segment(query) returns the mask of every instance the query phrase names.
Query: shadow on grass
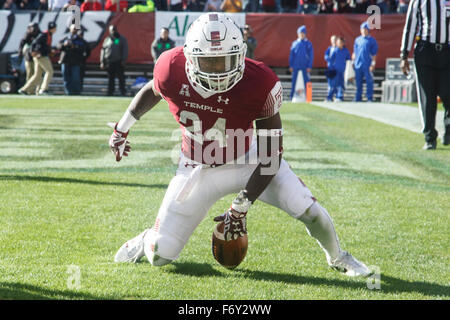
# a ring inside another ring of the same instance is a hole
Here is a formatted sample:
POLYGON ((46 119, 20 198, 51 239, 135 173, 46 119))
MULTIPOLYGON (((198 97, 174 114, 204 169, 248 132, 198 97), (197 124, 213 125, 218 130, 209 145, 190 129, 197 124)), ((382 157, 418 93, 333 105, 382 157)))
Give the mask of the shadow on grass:
POLYGON ((49 288, 28 284, 13 282, 0 282, 0 300, 4 299, 7 300, 42 300, 59 299, 57 300, 66 299, 75 299, 96 300, 100 300, 111 299, 111 298, 93 295, 88 293, 79 292, 67 290, 57 290, 49 288))
POLYGON ((66 183, 73 183, 95 185, 120 186, 133 187, 156 188, 161 189, 165 189, 169 186, 166 184, 146 184, 134 183, 118 182, 114 182, 94 180, 90 180, 70 178, 49 177, 43 176, 38 176, 16 175, 0 175, 0 181, 4 180, 19 181, 32 181, 43 182, 66 183))
POLYGON ((164 270, 171 273, 181 274, 190 276, 203 277, 219 276, 220 277, 224 276, 223 273, 213 268, 211 264, 204 263, 184 262, 180 263, 175 261, 164 270))
MULTIPOLYGON (((358 282, 350 279, 344 280, 328 278, 313 277, 287 273, 279 273, 264 271, 258 271, 237 268, 234 272, 236 276, 261 281, 270 281, 291 284, 324 286, 341 287, 345 289, 351 289, 358 290, 367 288, 365 278, 357 278, 358 282)), ((450 297, 450 286, 427 282, 419 281, 409 281, 381 274, 381 290, 369 290, 372 291, 387 294, 415 293, 433 297, 450 297)), ((218 271, 212 265, 205 263, 186 262, 180 263, 176 262, 172 264, 173 269, 168 269, 166 271, 190 276, 205 277, 217 276, 222 277, 230 277, 234 275, 218 271)))

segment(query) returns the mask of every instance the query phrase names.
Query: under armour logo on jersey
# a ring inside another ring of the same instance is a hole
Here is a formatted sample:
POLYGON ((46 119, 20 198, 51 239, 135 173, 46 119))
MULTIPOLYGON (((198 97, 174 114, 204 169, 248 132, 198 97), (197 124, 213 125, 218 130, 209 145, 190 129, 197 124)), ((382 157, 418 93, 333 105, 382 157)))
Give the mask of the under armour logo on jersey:
POLYGON ((179 92, 179 95, 186 96, 186 97, 190 97, 189 88, 190 87, 186 84, 182 84, 182 86, 179 92))
POLYGON ((223 99, 222 100, 222 96, 218 96, 217 102, 219 103, 224 102, 222 103, 228 104, 229 102, 229 98, 223 99))
POLYGON ((185 162, 184 166, 185 168, 190 167, 194 168, 198 166, 197 164, 196 164, 185 162))

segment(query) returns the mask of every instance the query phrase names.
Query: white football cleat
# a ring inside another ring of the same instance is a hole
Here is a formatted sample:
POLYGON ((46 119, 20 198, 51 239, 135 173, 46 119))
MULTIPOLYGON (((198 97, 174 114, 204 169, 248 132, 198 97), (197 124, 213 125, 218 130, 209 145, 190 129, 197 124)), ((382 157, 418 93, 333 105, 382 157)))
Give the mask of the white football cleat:
POLYGON ((374 273, 363 263, 359 261, 355 258, 349 253, 345 251, 342 251, 336 259, 329 261, 329 264, 331 268, 340 272, 348 276, 354 277, 358 276, 367 277, 374 273))
POLYGON ((144 237, 146 233, 151 229, 149 228, 144 231, 139 235, 123 244, 117 252, 114 258, 114 262, 130 262, 135 263, 139 261, 144 255, 144 237))

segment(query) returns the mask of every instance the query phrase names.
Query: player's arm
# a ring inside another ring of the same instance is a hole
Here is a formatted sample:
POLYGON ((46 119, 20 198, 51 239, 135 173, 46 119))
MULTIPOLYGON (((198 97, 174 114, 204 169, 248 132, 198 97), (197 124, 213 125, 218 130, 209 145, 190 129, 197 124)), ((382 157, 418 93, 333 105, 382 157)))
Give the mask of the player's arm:
POLYGON ((276 174, 280 166, 283 148, 282 145, 282 125, 279 113, 278 113, 271 117, 266 119, 257 120, 255 124, 257 132, 258 158, 258 165, 247 183, 246 188, 247 198, 253 203, 261 194, 265 189, 276 174))
POLYGON ((129 143, 126 139, 130 129, 144 114, 150 110, 161 100, 161 96, 154 86, 153 80, 151 80, 138 92, 131 102, 128 108, 118 123, 112 125, 114 131, 110 138, 109 143, 111 150, 116 157, 116 161, 120 161, 123 156, 127 156, 131 149, 129 143))
POLYGON ((224 221, 224 236, 227 241, 237 238, 247 233, 246 226, 246 214, 252 204, 261 194, 266 188, 277 173, 280 166, 282 154, 282 123, 278 112, 274 115, 265 119, 257 120, 256 124, 258 144, 258 164, 248 181, 246 186, 233 201, 231 207, 223 214, 213 219, 217 222, 224 221))

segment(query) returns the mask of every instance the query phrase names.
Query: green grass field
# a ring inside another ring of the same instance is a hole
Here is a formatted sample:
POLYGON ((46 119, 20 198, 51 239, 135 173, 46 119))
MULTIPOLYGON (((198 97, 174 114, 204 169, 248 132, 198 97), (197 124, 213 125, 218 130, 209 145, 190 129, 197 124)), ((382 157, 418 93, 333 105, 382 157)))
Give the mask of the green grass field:
POLYGON ((105 123, 120 119, 130 100, 115 98, 30 98, 0 97, 0 299, 450 299, 450 221, 450 148, 438 144, 438 150, 426 152, 421 150, 423 139, 421 135, 373 121, 304 104, 285 104, 281 113, 285 127, 284 157, 332 216, 343 248, 368 265, 380 268, 380 289, 368 289, 365 279, 351 279, 332 270, 327 266, 324 254, 302 224, 279 210, 258 202, 252 208, 248 216, 249 248, 246 259, 236 270, 230 271, 218 265, 211 253, 211 234, 214 226, 213 217, 229 206, 232 195, 218 202, 195 232, 177 262, 161 268, 152 267, 146 260, 137 264, 115 264, 112 258, 122 243, 152 224, 167 186, 176 169, 169 157, 179 141, 170 138, 177 126, 164 101, 136 124, 129 136, 133 149, 130 157, 117 164, 109 150, 108 141, 111 131, 105 123))

